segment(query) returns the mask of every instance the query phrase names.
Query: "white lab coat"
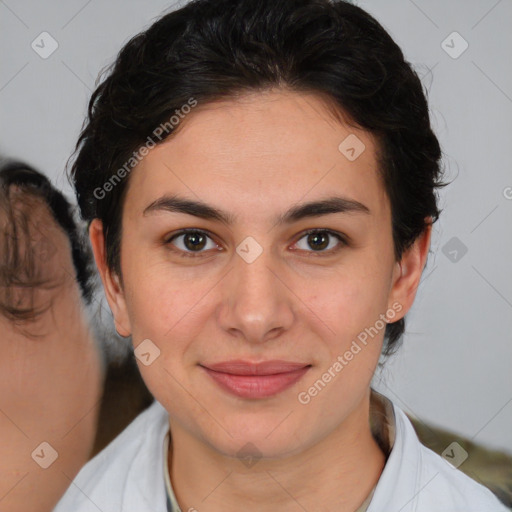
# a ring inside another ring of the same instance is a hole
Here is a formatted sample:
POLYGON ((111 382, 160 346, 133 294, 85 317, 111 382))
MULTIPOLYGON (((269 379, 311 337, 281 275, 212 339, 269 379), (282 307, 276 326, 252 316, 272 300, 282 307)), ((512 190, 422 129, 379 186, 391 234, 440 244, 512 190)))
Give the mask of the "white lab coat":
MULTIPOLYGON (((166 512, 166 492, 164 474, 164 441, 168 428, 168 414, 161 404, 156 401, 143 412, 113 441, 83 467, 53 512, 166 512)), ((395 442, 379 481, 367 512, 504 512, 508 510, 489 490, 467 476, 431 450, 421 444, 409 419, 397 405, 393 404, 395 419, 395 442)))

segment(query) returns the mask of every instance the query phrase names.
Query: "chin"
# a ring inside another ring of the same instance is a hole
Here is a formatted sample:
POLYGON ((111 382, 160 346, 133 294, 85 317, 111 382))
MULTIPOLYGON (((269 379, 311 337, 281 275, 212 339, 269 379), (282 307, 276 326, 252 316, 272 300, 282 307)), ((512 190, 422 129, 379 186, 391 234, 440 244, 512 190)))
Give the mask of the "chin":
POLYGON ((209 429, 204 431, 203 435, 214 449, 225 456, 234 457, 261 457, 280 458, 300 450, 301 440, 297 439, 297 430, 291 430, 292 425, 280 425, 284 417, 276 421, 261 417, 257 420, 252 415, 248 417, 235 419, 231 421, 226 421, 222 424, 229 434, 219 426, 213 431, 209 429))

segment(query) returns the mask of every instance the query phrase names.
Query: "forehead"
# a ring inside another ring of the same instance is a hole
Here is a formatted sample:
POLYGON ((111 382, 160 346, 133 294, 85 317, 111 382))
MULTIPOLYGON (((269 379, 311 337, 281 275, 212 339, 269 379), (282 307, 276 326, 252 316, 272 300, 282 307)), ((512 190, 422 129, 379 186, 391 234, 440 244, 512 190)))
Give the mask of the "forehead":
POLYGON ((386 216, 388 202, 378 171, 376 155, 376 142, 370 133, 349 124, 343 116, 336 117, 324 99, 316 94, 283 91, 253 93, 212 103, 199 104, 181 121, 177 131, 162 143, 153 148, 132 171, 126 201, 130 211, 139 215, 149 203, 162 194, 175 192, 219 206, 242 215, 250 210, 253 214, 262 215, 262 204, 278 213, 284 205, 330 196, 335 192, 366 204, 370 203, 375 214, 386 216))

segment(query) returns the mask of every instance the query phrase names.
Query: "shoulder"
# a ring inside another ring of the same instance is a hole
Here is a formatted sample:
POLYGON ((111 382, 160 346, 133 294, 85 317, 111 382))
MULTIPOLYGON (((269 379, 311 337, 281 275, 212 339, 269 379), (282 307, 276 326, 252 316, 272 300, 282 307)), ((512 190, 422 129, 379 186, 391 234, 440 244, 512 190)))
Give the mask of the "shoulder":
MULTIPOLYGON (((368 512, 447 512, 507 512, 508 510, 494 495, 491 491, 456 468, 445 459, 422 444, 418 438, 411 422, 404 412, 393 402, 395 429, 395 440, 390 454, 376 488, 368 512)), ((459 456, 457 444, 452 447, 454 459, 459 456)))
POLYGON ((83 467, 55 508, 53 512, 97 512, 97 510, 127 512, 159 511, 158 504, 165 508, 165 486, 163 476, 163 443, 168 427, 168 414, 161 404, 155 400, 153 404, 134 419, 132 423, 107 446, 83 467))
MULTIPOLYGON (((426 485, 422 492, 423 495, 419 501, 430 506, 437 506, 439 510, 445 510, 448 503, 453 511, 470 512, 475 511, 504 512, 508 510, 489 489, 471 478, 435 452, 423 445, 418 441, 420 445, 421 459, 425 474, 431 481, 431 485, 426 485)), ((455 459, 461 454, 456 452, 463 449, 455 443, 447 448, 447 458, 455 459)))

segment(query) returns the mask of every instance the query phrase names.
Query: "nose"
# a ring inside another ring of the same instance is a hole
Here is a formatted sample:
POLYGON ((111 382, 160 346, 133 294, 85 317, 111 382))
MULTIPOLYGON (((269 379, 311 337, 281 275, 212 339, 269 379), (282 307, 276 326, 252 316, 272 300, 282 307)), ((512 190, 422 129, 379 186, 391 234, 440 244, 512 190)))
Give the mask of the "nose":
POLYGON ((249 262, 237 254, 234 255, 233 268, 225 277, 226 281, 223 286, 222 300, 218 314, 220 326, 232 336, 241 338, 248 342, 259 344, 272 340, 289 330, 294 320, 293 294, 280 266, 272 261, 272 256, 269 251, 264 251, 254 261, 249 262))

